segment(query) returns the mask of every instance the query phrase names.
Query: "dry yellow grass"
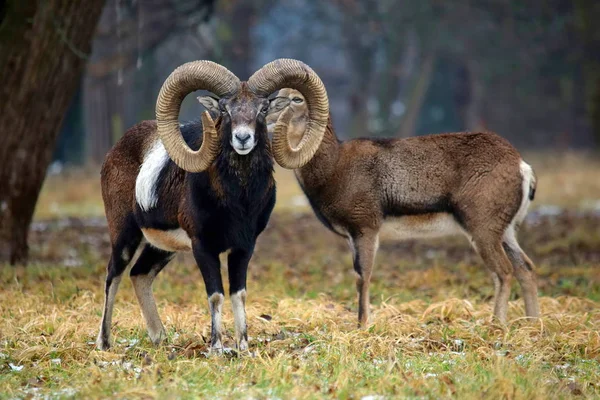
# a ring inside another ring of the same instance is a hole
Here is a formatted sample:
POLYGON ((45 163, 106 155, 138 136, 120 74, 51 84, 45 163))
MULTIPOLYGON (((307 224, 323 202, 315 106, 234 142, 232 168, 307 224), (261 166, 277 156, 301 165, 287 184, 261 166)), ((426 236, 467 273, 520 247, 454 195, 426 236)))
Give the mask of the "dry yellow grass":
MULTIPOLYGON (((580 393, 592 396, 600 396, 600 310, 598 302, 567 296, 541 298, 543 319, 532 322, 519 318, 524 312, 520 301, 511 302, 510 321, 506 328, 490 321, 490 305, 483 300, 435 297, 431 302, 420 299, 403 302, 387 292, 374 309, 372 327, 367 330, 355 329, 355 314, 344 307, 353 301, 325 295, 290 297, 284 285, 275 285, 283 279, 271 270, 273 282, 250 279, 248 313, 251 353, 241 357, 206 355, 210 321, 202 284, 186 279, 189 274, 200 275, 188 266, 176 265, 155 286, 160 312, 167 327, 169 338, 167 344, 156 348, 149 344, 129 281, 123 284, 116 307, 114 333, 115 347, 109 352, 97 352, 93 347, 101 306, 100 269, 80 269, 76 273, 56 268, 34 268, 14 274, 4 271, 0 308, 1 322, 0 349, 1 365, 0 392, 8 398, 73 395, 78 398, 170 398, 174 397, 243 398, 359 398, 370 395, 393 397, 545 399, 567 397, 580 393)), ((233 321, 227 306, 224 321, 227 334, 226 344, 231 345, 233 321)))
MULTIPOLYGON (((523 245, 539 266, 542 319, 534 322, 523 319, 523 304, 515 290, 510 305, 508 326, 504 327, 491 321, 492 282, 465 241, 406 242, 382 242, 372 283, 373 324, 368 330, 356 330, 356 308, 351 259, 346 243, 325 230, 311 214, 280 213, 274 216, 250 265, 248 311, 251 353, 240 358, 229 355, 206 357, 210 318, 200 274, 188 255, 179 256, 156 281, 155 292, 169 338, 165 345, 155 348, 149 343, 130 282, 126 278, 118 295, 113 330, 115 345, 111 352, 97 352, 93 344, 101 314, 104 268, 108 255, 106 228, 81 221, 46 226, 32 235, 32 252, 36 265, 16 270, 5 266, 0 272, 0 397, 168 398, 361 398, 365 396, 436 398, 569 398, 580 393, 589 397, 600 397, 600 238, 597 217, 566 217, 523 227, 523 245), (575 224, 579 233, 565 237, 575 224), (79 267, 67 267, 75 260, 79 267)), ((228 300, 225 309, 226 345, 232 345, 233 323, 228 300)))
MULTIPOLYGON (((247 306, 251 352, 243 356, 206 356, 210 320, 202 279, 190 256, 179 256, 154 283, 159 310, 168 332, 168 342, 156 348, 149 343, 130 282, 124 279, 117 300, 113 330, 114 348, 108 352, 95 351, 93 343, 101 315, 103 275, 109 251, 105 227, 88 220, 65 221, 62 216, 102 216, 98 174, 87 170, 47 179, 35 219, 60 217, 59 222, 38 224, 31 236, 32 267, 17 270, 0 265, 0 398, 365 398, 472 398, 539 399, 579 397, 600 398, 600 216, 590 214, 544 219, 523 227, 522 245, 539 267, 542 319, 525 321, 522 301, 514 287, 507 326, 500 326, 491 319, 492 282, 465 240, 442 240, 430 242, 382 242, 374 272, 372 288, 373 323, 367 330, 356 330, 356 302, 350 253, 345 242, 322 227, 307 207, 291 172, 277 169, 278 205, 267 230, 260 238, 249 272, 247 306)), ((566 155, 560 158, 529 156, 541 182, 536 203, 579 208, 600 199, 599 164, 597 160, 566 155)), ((232 344, 233 322, 227 298, 224 319, 227 346, 232 344)))

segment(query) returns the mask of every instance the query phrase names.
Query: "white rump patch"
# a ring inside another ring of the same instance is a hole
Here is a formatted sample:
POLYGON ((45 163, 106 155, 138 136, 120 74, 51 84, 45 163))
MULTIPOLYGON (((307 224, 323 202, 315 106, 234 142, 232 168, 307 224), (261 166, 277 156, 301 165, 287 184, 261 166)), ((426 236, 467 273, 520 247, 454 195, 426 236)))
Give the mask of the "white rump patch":
POLYGON ((468 234, 464 230, 456 221, 451 214, 445 213, 431 213, 433 214, 412 215, 397 217, 392 217, 386 219, 380 232, 383 238, 405 240, 421 238, 431 238, 462 234, 470 238, 468 234))
POLYGON ((137 202, 144 212, 156 207, 158 201, 157 188, 157 181, 160 173, 169 160, 169 157, 161 140, 157 139, 151 148, 147 152, 144 157, 144 161, 141 166, 136 181, 135 193, 137 202))
POLYGON ((172 230, 161 230, 150 228, 143 228, 142 231, 145 238, 151 245, 162 250, 174 252, 179 251, 191 251, 191 239, 184 230, 180 228, 172 230))
POLYGON ((529 198, 530 187, 534 178, 533 170, 530 165, 525 162, 526 161, 521 160, 520 165, 520 170, 522 177, 522 199, 521 204, 513 220, 511 225, 520 224, 526 216, 531 201, 529 198))

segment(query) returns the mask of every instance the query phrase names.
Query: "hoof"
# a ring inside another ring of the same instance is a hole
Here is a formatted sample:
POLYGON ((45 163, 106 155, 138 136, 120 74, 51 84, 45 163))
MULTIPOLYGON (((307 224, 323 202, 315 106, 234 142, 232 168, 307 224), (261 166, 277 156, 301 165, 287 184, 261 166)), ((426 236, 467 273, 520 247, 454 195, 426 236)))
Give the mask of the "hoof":
POLYGON ((103 337, 100 333, 96 341, 96 348, 101 351, 105 351, 109 350, 111 346, 110 343, 110 339, 107 337, 103 337))
POLYGON ((209 350, 209 354, 213 355, 211 354, 219 355, 223 354, 223 346, 220 340, 213 344, 212 344, 209 350))
POLYGON ((164 328, 155 333, 148 331, 148 334, 153 345, 157 346, 161 344, 162 342, 166 340, 167 336, 165 331, 164 328))
POLYGON ((248 343, 246 339, 242 339, 238 344, 237 342, 237 348, 238 352, 243 352, 247 351, 249 347, 248 343))

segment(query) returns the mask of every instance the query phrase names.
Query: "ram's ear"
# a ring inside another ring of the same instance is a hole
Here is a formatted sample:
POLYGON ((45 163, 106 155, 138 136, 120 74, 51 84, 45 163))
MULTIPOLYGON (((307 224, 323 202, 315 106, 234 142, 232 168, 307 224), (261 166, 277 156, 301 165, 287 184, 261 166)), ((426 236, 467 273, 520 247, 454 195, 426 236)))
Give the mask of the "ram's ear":
POLYGON ((197 99, 201 105, 203 105, 210 114, 213 119, 216 119, 220 114, 218 99, 215 98, 207 95, 208 96, 198 96, 197 99))
POLYGON ((271 102, 270 103, 268 112, 269 114, 276 113, 277 113, 281 111, 290 104, 290 99, 287 97, 276 97, 269 101, 271 102))

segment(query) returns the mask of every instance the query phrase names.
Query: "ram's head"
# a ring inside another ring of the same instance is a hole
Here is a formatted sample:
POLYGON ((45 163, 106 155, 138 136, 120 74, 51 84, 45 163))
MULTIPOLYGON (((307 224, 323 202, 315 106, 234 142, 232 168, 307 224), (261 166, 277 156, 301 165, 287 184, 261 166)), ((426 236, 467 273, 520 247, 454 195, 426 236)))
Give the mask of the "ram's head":
POLYGON ((276 97, 271 100, 267 117, 267 124, 269 133, 273 133, 276 123, 278 119, 285 109, 290 108, 292 115, 289 123, 288 132, 289 143, 293 146, 297 146, 300 142, 305 132, 309 114, 307 104, 303 95, 297 90, 289 88, 285 88, 280 90, 276 97))
POLYGON ((180 66, 167 78, 159 94, 156 108, 158 132, 170 156, 179 167, 191 172, 201 172, 208 168, 218 155, 220 144, 230 145, 238 155, 248 155, 262 141, 268 141, 267 130, 269 103, 268 96, 283 88, 291 88, 299 94, 306 109, 306 117, 300 133, 295 127, 293 108, 283 106, 273 123, 273 134, 272 149, 275 160, 285 168, 300 168, 312 158, 320 145, 327 124, 329 109, 327 94, 324 85, 314 71, 300 61, 288 59, 279 59, 267 64, 251 76, 248 82, 242 82, 231 72, 218 64, 208 61, 195 61, 180 66), (197 99, 208 109, 202 115, 203 131, 203 141, 199 150, 195 151, 189 148, 181 134, 178 118, 182 99, 191 92, 202 89, 212 92, 216 96, 203 96, 197 99), (213 118, 222 119, 218 133, 213 118), (288 137, 288 132, 298 138, 288 137))

